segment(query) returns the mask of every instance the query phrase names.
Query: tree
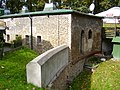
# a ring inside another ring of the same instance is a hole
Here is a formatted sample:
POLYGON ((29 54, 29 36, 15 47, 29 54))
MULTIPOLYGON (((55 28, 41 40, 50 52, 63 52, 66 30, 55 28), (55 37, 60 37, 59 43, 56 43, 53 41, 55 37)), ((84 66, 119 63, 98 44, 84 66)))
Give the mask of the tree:
POLYGON ((5 32, 5 30, 0 30, 0 59, 2 59, 3 55, 3 48, 5 41, 3 35, 5 32))
POLYGON ((117 6, 118 6, 119 0, 97 0, 99 1, 97 5, 95 6, 99 8, 96 9, 96 13, 97 13, 107 10, 112 7, 117 6))
POLYGON ((107 10, 108 9, 114 6, 117 6, 117 2, 114 0, 113 1, 109 0, 105 0, 101 2, 100 3, 101 7, 101 11, 107 10))
POLYGON ((40 11, 44 9, 44 6, 47 1, 48 3, 48 0, 38 0, 36 4, 37 11, 40 11))
POLYGON ((118 6, 120 6, 120 0, 118 2, 118 6))
MULTIPOLYGON (((9 0, 7 3, 7 7, 10 8, 11 12, 14 13, 18 13, 21 9, 23 5, 27 6, 30 12, 33 11, 38 11, 43 10, 45 3, 49 1, 49 0, 28 0, 25 2, 19 2, 22 0, 9 0)), ((54 2, 58 2, 60 6, 59 8, 65 8, 77 10, 82 12, 89 13, 90 11, 89 12, 89 7, 93 1, 93 0, 52 0, 50 1, 54 2)), ((120 6, 120 0, 94 0, 95 7, 94 13, 96 14, 97 13, 101 12, 110 8, 114 6, 120 6)))
POLYGON ((15 13, 19 13, 23 5, 23 2, 20 2, 20 0, 9 0, 8 2, 7 0, 6 7, 9 8, 12 14, 15 13))

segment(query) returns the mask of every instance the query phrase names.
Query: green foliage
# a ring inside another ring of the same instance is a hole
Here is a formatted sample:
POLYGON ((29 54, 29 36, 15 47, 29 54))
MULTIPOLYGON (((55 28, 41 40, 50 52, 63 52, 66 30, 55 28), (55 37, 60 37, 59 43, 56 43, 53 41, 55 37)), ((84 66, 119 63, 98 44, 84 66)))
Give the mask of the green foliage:
POLYGON ((88 60, 88 61, 93 63, 97 63, 97 64, 102 62, 99 58, 92 56, 94 57, 90 57, 88 60))
POLYGON ((110 61, 112 60, 105 62, 100 64, 100 65, 97 69, 92 75, 91 90, 119 90, 120 88, 120 78, 119 80, 120 76, 120 70, 119 72, 120 68, 120 61, 110 61))
POLYGON ((37 10, 39 11, 44 9, 44 6, 47 0, 46 1, 44 0, 38 0, 36 6, 37 10))
POLYGON ((65 8, 66 9, 67 8, 68 9, 72 8, 70 9, 76 10, 82 12, 88 13, 89 11, 88 5, 87 2, 78 0, 71 0, 73 1, 69 0, 66 0, 66 2, 65 0, 61 6, 61 8, 65 8))
MULTIPOLYGON (((14 1, 16 0, 9 0, 7 3, 7 8, 11 8, 10 9, 12 13, 16 13, 20 11, 23 5, 29 6, 28 7, 29 11, 38 11, 43 10, 44 6, 44 4, 48 2, 48 0, 27 0, 27 2, 20 2, 20 0, 14 1)), ((76 10, 87 13, 91 12, 89 11, 89 7, 93 0, 50 0, 53 2, 58 2, 60 5, 59 9, 60 8, 67 8, 71 9, 69 8, 76 10)), ((98 13, 108 9, 114 6, 120 6, 120 0, 95 0, 94 5, 95 3, 95 8, 94 13, 98 13)))
POLYGON ((120 5, 120 0, 119 0, 118 5, 119 7, 120 5))
POLYGON ((15 41, 14 39, 11 43, 12 43, 12 47, 15 48, 21 46, 22 46, 22 40, 21 36, 17 36, 15 41))
POLYGON ((23 4, 24 3, 19 1, 21 0, 9 0, 6 4, 8 9, 9 7, 12 14, 16 13, 20 13, 19 12, 22 8, 23 4))
POLYGON ((78 76, 79 77, 76 77, 73 81, 71 86, 68 86, 70 87, 66 90, 90 90, 91 85, 90 87, 91 81, 91 75, 92 73, 85 70, 81 72, 78 76))
MULTIPOLYGON (((89 8, 90 4, 94 1, 92 0, 63 0, 63 6, 61 7, 66 8, 66 6, 72 9, 87 13, 91 12, 89 10, 89 8)), ((94 5, 95 3, 95 6, 94 13, 98 13, 108 9, 115 6, 119 6, 120 5, 120 1, 118 0, 95 0, 94 5)))
POLYGON ((93 56, 89 58, 85 61, 85 67, 89 67, 93 68, 98 66, 98 64, 102 62, 99 58, 93 56))
POLYGON ((27 84, 26 77, 26 64, 29 62, 38 55, 37 53, 27 48, 24 47, 16 51, 8 53, 4 58, 3 56, 3 60, 0 60, 0 90, 44 90, 42 89, 41 89, 30 84, 27 84))

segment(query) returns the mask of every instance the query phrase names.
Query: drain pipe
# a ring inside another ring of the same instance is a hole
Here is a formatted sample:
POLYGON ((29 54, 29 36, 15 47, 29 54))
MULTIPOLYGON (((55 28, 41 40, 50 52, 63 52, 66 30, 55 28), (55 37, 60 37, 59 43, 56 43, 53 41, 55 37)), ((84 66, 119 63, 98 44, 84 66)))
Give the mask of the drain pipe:
POLYGON ((30 20, 30 25, 31 31, 30 29, 31 33, 31 49, 33 49, 33 30, 32 25, 33 21, 32 23, 32 18, 33 17, 29 16, 30 20))

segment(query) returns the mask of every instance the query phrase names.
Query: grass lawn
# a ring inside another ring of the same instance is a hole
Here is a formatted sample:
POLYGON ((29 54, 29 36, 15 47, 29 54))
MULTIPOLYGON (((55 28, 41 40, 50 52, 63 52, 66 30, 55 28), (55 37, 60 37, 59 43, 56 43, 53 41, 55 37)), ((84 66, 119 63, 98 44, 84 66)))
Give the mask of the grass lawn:
POLYGON ((69 88, 66 90, 89 90, 91 86, 91 75, 92 73, 85 70, 81 72, 78 76, 79 77, 76 77, 72 83, 71 87, 70 85, 69 88))
POLYGON ((27 48, 24 47, 16 51, 9 53, 1 60, 0 61, 0 90, 44 90, 42 89, 41 89, 30 84, 27 84, 26 77, 26 64, 38 55, 37 53, 27 48))
POLYGON ((110 60, 105 62, 100 63, 99 67, 97 68, 95 72, 91 73, 85 70, 82 72, 80 74, 73 82, 71 86, 70 86, 68 90, 120 90, 120 61, 114 61, 110 60))

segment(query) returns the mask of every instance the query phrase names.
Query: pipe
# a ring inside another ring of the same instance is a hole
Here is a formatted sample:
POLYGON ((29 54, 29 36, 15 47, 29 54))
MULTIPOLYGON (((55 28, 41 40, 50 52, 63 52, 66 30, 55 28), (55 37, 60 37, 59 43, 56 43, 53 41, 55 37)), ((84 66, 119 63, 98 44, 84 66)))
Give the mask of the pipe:
POLYGON ((30 20, 30 24, 31 32, 31 49, 33 49, 33 33, 32 22, 32 18, 33 17, 29 16, 30 20))

